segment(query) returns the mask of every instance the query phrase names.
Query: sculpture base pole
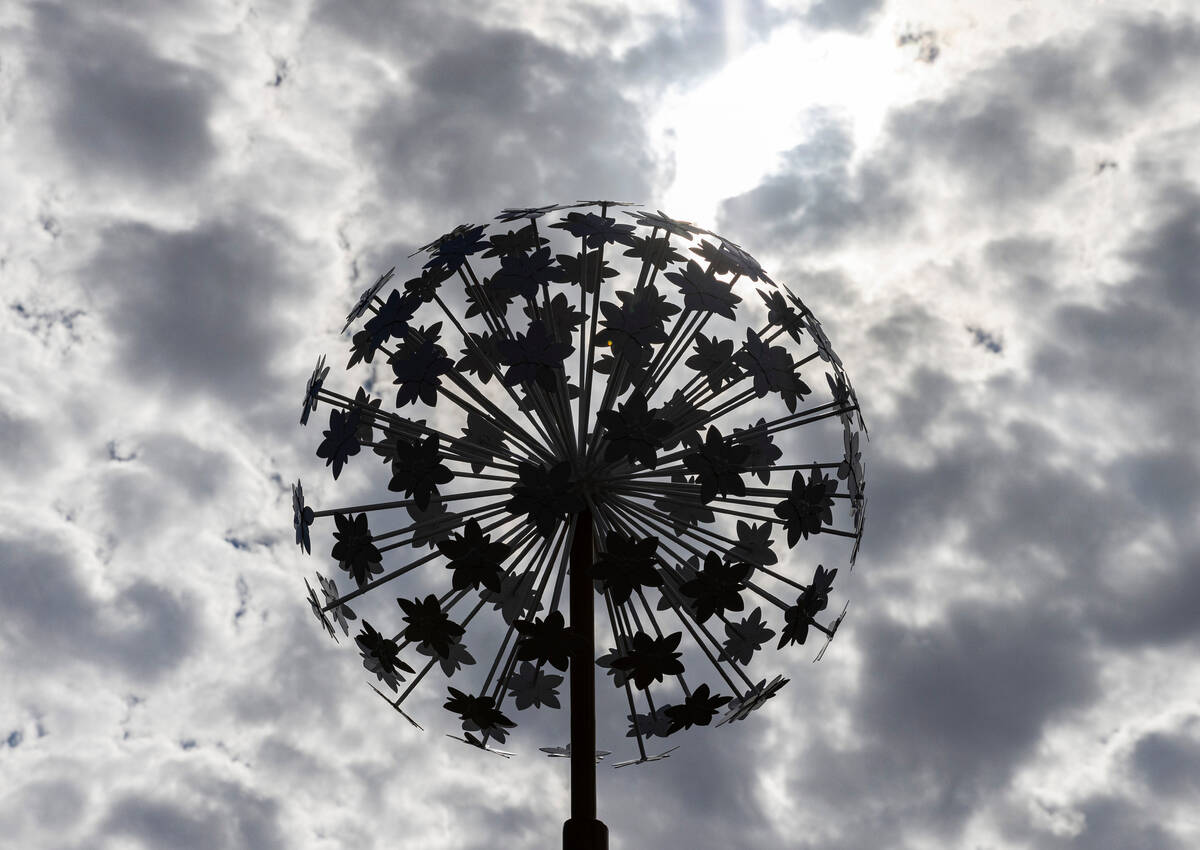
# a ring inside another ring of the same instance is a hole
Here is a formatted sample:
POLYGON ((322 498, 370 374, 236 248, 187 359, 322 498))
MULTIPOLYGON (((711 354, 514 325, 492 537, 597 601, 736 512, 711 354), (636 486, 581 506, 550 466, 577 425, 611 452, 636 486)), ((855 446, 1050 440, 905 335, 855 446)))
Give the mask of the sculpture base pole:
POLYGON ((563 828, 563 850, 608 850, 608 829, 596 816, 594 623, 593 608, 593 583, 590 575, 593 557, 592 515, 586 509, 577 516, 570 557, 569 609, 572 644, 569 668, 570 693, 571 797, 571 816, 563 828))

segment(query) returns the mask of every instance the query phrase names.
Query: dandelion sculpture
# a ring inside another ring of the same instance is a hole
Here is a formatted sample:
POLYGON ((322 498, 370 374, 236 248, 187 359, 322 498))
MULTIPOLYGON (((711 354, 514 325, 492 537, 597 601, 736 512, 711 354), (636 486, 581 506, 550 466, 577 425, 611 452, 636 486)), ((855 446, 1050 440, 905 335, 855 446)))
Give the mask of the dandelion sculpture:
MULTIPOLYGON (((447 583, 444 593, 397 597, 400 622, 379 629, 363 616, 354 639, 365 666, 392 695, 370 685, 415 726, 402 704, 433 668, 456 680, 481 657, 492 656, 482 681, 449 685, 445 707, 461 721, 463 742, 501 755, 516 712, 561 708, 560 685, 570 676, 570 745, 541 750, 571 760, 572 817, 564 826, 565 848, 607 847, 607 829, 595 816, 595 736, 595 663, 619 691, 637 753, 615 767, 659 761, 672 751, 650 753, 647 742, 693 727, 739 721, 775 695, 788 679, 754 677, 748 665, 767 644, 805 644, 812 630, 831 640, 845 615, 826 614, 837 571, 803 552, 843 537, 852 566, 861 539, 866 501, 858 435, 866 433, 854 391, 820 324, 806 305, 737 245, 697 226, 617 201, 503 210, 498 227, 463 225, 418 250, 428 258, 402 286, 391 287, 394 268, 361 294, 342 331, 367 318, 353 335, 348 369, 389 366, 396 389, 395 413, 361 386, 352 397, 325 386, 329 368, 319 359, 305 390, 301 424, 324 402, 330 410, 318 451, 335 477, 367 448, 390 466, 392 499, 366 505, 312 510, 298 481, 292 490, 296 541, 311 553, 310 526, 321 517, 334 521, 332 556, 348 579, 348 590, 318 573, 319 594, 308 584, 310 607, 330 636, 349 635, 353 601, 416 570, 435 571, 447 583), (499 612, 505 627, 498 647, 478 646, 467 634, 481 612, 499 612), (593 605, 605 614, 607 651, 596 653, 593 605), (717 679, 700 684, 683 662, 692 659, 717 679)), ((819 548, 822 562, 846 553, 819 548)))

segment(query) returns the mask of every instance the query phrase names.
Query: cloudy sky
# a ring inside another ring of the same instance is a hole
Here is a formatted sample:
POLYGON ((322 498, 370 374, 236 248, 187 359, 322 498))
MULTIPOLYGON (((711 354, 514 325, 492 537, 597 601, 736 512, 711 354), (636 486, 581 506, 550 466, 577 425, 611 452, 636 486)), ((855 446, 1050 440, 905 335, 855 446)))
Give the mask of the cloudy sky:
MULTIPOLYGON (((409 703, 429 731, 419 734, 373 696, 355 652, 328 640, 306 606, 303 578, 332 569, 326 528, 307 557, 292 542, 290 482, 300 476, 318 504, 339 494, 296 414, 316 354, 344 358, 343 318, 360 290, 391 265, 409 277, 415 248, 462 221, 484 222, 503 207, 600 197, 632 200, 711 227, 743 245, 817 312, 852 376, 870 428, 868 528, 856 568, 842 585, 851 613, 821 664, 804 652, 781 655, 793 683, 745 724, 683 733, 669 761, 599 774, 600 811, 618 848, 1186 848, 1200 845, 1200 460, 1197 455, 1200 294, 1200 16, 1191 0, 1132 2, 893 0, 662 0, 634 3, 341 0, 113 0, 64 4, 5 3, 0 10, 0 338, 6 354, 0 392, 0 836, 18 848, 538 848, 555 846, 568 805, 566 761, 542 758, 537 725, 510 738, 511 761, 472 751, 442 736, 456 728, 435 686, 409 703)), ((600 745, 625 753, 620 717, 601 728, 600 745)))

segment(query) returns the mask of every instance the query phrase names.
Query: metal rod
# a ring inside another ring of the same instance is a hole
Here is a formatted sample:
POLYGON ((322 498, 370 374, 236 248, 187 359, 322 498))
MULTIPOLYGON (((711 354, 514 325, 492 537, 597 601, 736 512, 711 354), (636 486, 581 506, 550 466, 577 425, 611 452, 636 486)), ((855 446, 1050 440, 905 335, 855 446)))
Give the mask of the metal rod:
POLYGON ((572 647, 570 660, 571 816, 563 828, 563 850, 607 850, 607 827, 596 818, 595 724, 595 700, 593 584, 591 577, 593 554, 593 524, 590 510, 585 509, 577 517, 570 558, 569 610, 572 647))

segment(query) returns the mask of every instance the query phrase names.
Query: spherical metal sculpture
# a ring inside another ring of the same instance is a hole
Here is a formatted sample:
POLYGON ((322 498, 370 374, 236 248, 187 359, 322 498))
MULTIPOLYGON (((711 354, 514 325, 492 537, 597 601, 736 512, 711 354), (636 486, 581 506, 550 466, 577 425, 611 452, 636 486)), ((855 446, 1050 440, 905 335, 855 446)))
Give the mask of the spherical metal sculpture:
POLYGON ((407 719, 403 701, 435 666, 449 678, 474 665, 485 648, 468 642, 467 630, 489 603, 506 627, 482 683, 448 687, 445 707, 460 719, 465 743, 496 753, 514 726, 510 711, 561 707, 559 686, 570 675, 571 745, 542 751, 572 760, 572 817, 564 829, 566 847, 605 847, 605 828, 595 817, 595 740, 594 665, 603 669, 622 693, 637 754, 616 767, 666 758, 647 751, 647 740, 742 719, 776 694, 788 680, 752 676, 750 662, 774 638, 781 649, 819 631, 828 645, 845 615, 827 616, 837 567, 801 562, 800 541, 844 537, 852 566, 862 534, 866 502, 859 436, 866 433, 853 387, 814 314, 790 289, 772 280, 741 247, 694 225, 613 201, 503 210, 490 237, 485 226, 462 225, 420 249, 428 258, 409 280, 387 292, 394 268, 362 293, 342 331, 367 318, 353 336, 348 369, 386 362, 396 385, 395 413, 360 386, 353 397, 325 387, 329 369, 320 358, 304 393, 301 424, 324 402, 330 411, 317 453, 337 476, 366 447, 390 466, 393 500, 312 511, 298 482, 292 489, 296 542, 311 553, 310 527, 320 517, 334 521, 332 556, 354 587, 347 592, 318 572, 321 595, 309 584, 309 604, 329 635, 349 635, 355 599, 416 570, 437 570, 447 579, 445 593, 397 597, 401 622, 381 631, 364 618, 355 639, 365 666, 395 697, 371 686, 407 719), (683 664, 685 649, 698 650, 719 680, 697 684, 683 664), (593 604, 605 612, 611 647, 596 655, 593 604), (414 407, 437 419, 412 418, 414 407))

